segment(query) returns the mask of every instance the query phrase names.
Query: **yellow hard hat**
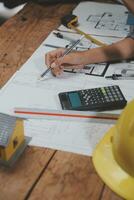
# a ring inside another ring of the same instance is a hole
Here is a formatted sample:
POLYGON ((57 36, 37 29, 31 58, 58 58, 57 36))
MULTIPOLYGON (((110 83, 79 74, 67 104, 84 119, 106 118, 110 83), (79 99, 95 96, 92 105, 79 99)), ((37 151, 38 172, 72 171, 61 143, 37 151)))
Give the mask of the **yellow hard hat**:
POLYGON ((106 133, 104 137, 97 146, 94 152, 93 153, 93 162, 97 172, 107 185, 115 192, 119 195, 126 199, 130 200, 134 200, 134 101, 131 101, 125 108, 121 114, 119 119, 114 127, 113 127, 106 133))

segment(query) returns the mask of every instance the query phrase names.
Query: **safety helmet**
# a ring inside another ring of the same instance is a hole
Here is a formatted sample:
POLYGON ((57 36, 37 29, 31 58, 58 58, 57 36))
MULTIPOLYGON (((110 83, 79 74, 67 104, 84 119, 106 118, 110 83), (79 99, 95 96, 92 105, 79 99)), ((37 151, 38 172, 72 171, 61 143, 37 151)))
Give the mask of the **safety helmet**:
POLYGON ((95 168, 99 175, 110 188, 119 195, 126 199, 130 200, 134 200, 134 100, 127 105, 121 114, 115 126, 110 129, 105 135, 104 137, 97 146, 94 152, 93 153, 93 161, 95 168))

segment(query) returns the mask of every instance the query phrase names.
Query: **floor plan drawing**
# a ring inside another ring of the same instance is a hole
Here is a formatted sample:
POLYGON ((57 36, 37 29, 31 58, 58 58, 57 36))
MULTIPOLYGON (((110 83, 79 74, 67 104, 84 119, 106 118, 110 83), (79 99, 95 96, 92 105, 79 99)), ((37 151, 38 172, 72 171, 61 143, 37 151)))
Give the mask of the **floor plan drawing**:
POLYGON ((95 29, 104 30, 108 30, 121 31, 125 31, 129 33, 129 25, 126 25, 126 21, 128 13, 128 12, 123 13, 126 15, 121 16, 113 15, 112 12, 104 12, 104 13, 96 15, 97 14, 93 15, 93 14, 88 16, 86 21, 92 23, 95 29))
POLYGON ((120 38, 125 37, 128 35, 129 31, 129 25, 127 25, 127 20, 129 11, 127 10, 125 6, 117 4, 104 3, 90 2, 82 2, 74 9, 73 14, 77 16, 78 17, 78 21, 79 23, 78 28, 86 32, 87 33, 95 35, 119 37, 120 38))

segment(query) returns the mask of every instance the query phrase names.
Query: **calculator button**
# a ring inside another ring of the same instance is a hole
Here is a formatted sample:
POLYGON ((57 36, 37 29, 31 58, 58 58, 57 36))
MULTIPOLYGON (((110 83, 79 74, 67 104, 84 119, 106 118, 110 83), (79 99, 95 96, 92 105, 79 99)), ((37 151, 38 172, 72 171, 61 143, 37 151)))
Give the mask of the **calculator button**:
POLYGON ((123 108, 126 104, 127 101, 125 99, 119 87, 119 86, 115 85, 117 86, 111 86, 96 88, 81 90, 79 90, 79 94, 82 104, 80 110, 96 110, 100 111, 107 110, 115 109, 119 109, 123 108))

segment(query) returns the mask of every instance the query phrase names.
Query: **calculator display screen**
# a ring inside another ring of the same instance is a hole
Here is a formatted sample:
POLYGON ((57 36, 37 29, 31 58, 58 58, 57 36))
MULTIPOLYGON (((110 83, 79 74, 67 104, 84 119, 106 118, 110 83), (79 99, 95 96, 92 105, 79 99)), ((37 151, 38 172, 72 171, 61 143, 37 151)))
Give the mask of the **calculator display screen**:
POLYGON ((77 92, 73 92, 68 94, 72 107, 78 107, 82 105, 81 102, 79 95, 77 92))

